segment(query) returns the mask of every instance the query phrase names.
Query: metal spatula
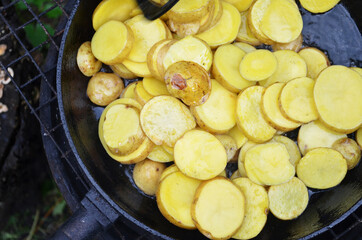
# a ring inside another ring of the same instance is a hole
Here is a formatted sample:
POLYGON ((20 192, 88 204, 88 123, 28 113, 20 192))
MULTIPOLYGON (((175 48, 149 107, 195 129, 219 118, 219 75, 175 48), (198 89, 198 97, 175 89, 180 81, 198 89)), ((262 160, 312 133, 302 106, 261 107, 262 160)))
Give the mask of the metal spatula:
POLYGON ((145 17, 150 20, 153 20, 163 15, 164 14, 175 5, 178 1, 179 0, 169 0, 166 4, 162 6, 158 5, 150 0, 137 0, 139 6, 141 10, 142 10, 145 17))

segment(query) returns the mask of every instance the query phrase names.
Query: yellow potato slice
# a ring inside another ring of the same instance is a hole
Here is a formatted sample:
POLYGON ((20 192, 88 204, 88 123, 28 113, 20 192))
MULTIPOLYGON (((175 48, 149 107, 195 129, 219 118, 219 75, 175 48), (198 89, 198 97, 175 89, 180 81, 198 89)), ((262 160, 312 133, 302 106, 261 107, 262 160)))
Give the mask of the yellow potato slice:
POLYGON ((256 237, 261 231, 265 225, 267 220, 267 216, 269 211, 269 205, 268 194, 264 187, 254 183, 247 178, 238 178, 233 180, 234 184, 238 186, 241 190, 245 197, 245 217, 241 226, 237 232, 231 238, 238 239, 250 239, 256 237))
POLYGON ((239 11, 240 12, 242 12, 247 11, 254 1, 255 0, 226 0, 226 2, 230 3, 236 7, 239 11))
POLYGON ((172 165, 166 168, 162 173, 159 181, 161 181, 166 177, 172 173, 176 172, 180 172, 179 171, 178 167, 174 164, 172 164, 172 165))
POLYGON ((123 63, 126 67, 128 69, 136 75, 136 76, 141 77, 152 77, 152 75, 148 67, 146 62, 140 63, 131 61, 127 59, 125 59, 124 61, 123 59, 122 65, 123 63))
POLYGON ((170 147, 173 147, 178 139, 187 131, 193 129, 196 125, 195 121, 191 113, 188 108, 177 99, 173 97, 169 96, 158 96, 153 98, 146 103, 142 109, 140 116, 142 129, 145 133, 156 145, 160 145, 164 144, 170 147))
POLYGON ((233 45, 238 47, 246 53, 250 53, 251 52, 256 51, 256 48, 249 44, 242 42, 236 42, 234 43, 233 44, 233 45))
POLYGON ((311 149, 323 147, 327 148, 331 148, 334 142, 342 138, 346 138, 348 135, 335 132, 331 130, 326 127, 319 121, 315 121, 302 126, 299 131, 298 136, 298 145, 301 152, 304 155, 311 149))
POLYGON ((133 175, 132 175, 134 182, 139 189, 146 194, 151 196, 156 194, 159 184, 159 180, 165 168, 165 164, 163 163, 155 162, 151 160, 147 159, 143 161, 135 164, 135 166, 133 170, 133 175))
POLYGON ((273 0, 270 4, 265 12, 261 22, 260 27, 261 31, 270 39, 275 42, 284 43, 288 43, 298 38, 302 31, 303 27, 303 21, 299 9, 295 7, 295 3, 289 0, 273 0))
POLYGON ((210 179, 217 176, 225 169, 227 162, 227 155, 223 145, 221 143, 216 137, 211 134, 201 130, 191 130, 176 142, 174 149, 174 157, 175 163, 181 171, 186 175, 197 179, 204 180, 210 179))
POLYGON ((173 155, 169 154, 162 146, 158 146, 156 145, 153 149, 151 153, 147 156, 147 158, 156 162, 166 163, 167 162, 172 162, 174 159, 173 155))
POLYGON ((262 96, 265 90, 265 88, 261 86, 253 86, 246 89, 240 93, 237 99, 236 110, 237 123, 239 127, 248 139, 257 143, 262 143, 267 141, 271 139, 277 131, 272 127, 271 127, 263 117, 261 111, 261 106, 262 96))
POLYGON ((325 189, 333 187, 339 184, 344 178, 346 174, 347 170, 347 165, 346 161, 341 154, 337 151, 332 149, 326 148, 317 148, 308 152, 299 162, 297 166, 297 174, 299 179, 303 181, 305 185, 311 188, 320 189, 325 189))
POLYGON ((227 154, 227 161, 229 162, 233 162, 238 158, 235 158, 236 153, 238 149, 237 146, 236 141, 230 136, 225 134, 223 135, 215 135, 216 138, 221 142, 224 147, 227 154))
POLYGON ((246 54, 243 58, 240 64, 239 70, 242 77, 249 81, 259 81, 264 80, 268 78, 276 71, 277 67, 277 60, 273 53, 267 50, 261 49, 262 50, 257 50, 246 54))
POLYGON ((289 50, 280 50, 273 53, 277 59, 278 63, 277 69, 275 72, 271 77, 265 80, 258 83, 263 86, 267 87, 276 82, 287 82, 295 78, 301 77, 305 77, 307 73, 307 66, 304 60, 300 55, 293 51, 289 50))
POLYGON ((172 155, 174 154, 174 148, 172 147, 170 147, 166 145, 162 145, 162 146, 165 150, 167 152, 172 155))
POLYGON ((223 13, 220 19, 214 26, 207 30, 201 33, 196 35, 199 38, 207 42, 210 47, 215 48, 221 45, 227 44, 233 42, 236 38, 240 27, 241 21, 240 13, 238 11, 234 6, 226 2, 222 2, 223 13))
POLYGON ((279 96, 285 84, 283 83, 275 83, 267 88, 263 95, 261 107, 263 115, 265 119, 272 127, 280 131, 286 132, 298 128, 300 124, 290 120, 283 116, 280 107, 279 100, 279 96))
POLYGON ((297 217, 303 213, 306 208, 308 204, 309 199, 308 190, 304 183, 300 180, 294 176, 289 182, 285 183, 275 186, 271 186, 268 191, 269 204, 270 210, 274 216, 282 220, 291 220, 297 217))
POLYGON ((314 80, 310 78, 306 77, 297 78, 287 83, 283 88, 280 95, 279 99, 281 112, 282 112, 284 116, 296 122, 307 123, 318 119, 318 113, 314 102, 313 95, 314 80))
POLYGON ((224 1, 220 0, 215 0, 215 4, 214 9, 213 18, 210 25, 207 29, 200 31, 200 33, 203 32, 208 29, 211 28, 220 20, 223 13, 223 7, 222 2, 224 1))
POLYGON ((272 139, 275 140, 277 142, 282 143, 284 144, 288 152, 290 157, 290 162, 295 168, 301 158, 301 154, 297 145, 294 141, 287 137, 283 136, 276 136, 272 139))
POLYGON ((171 42, 176 42, 173 40, 165 39, 167 40, 162 40, 152 46, 152 47, 148 53, 147 58, 147 65, 153 77, 159 80, 163 81, 163 79, 161 75, 158 71, 157 60, 159 51, 165 46, 171 42))
POLYGON ((294 40, 288 43, 276 43, 272 45, 272 47, 273 51, 284 50, 291 50, 297 52, 301 49, 303 43, 303 39, 302 34, 300 34, 297 39, 294 40))
POLYGON ((227 134, 233 138, 236 142, 237 146, 237 149, 240 149, 248 140, 239 128, 235 125, 227 134))
POLYGON ((358 129, 356 133, 356 140, 360 147, 362 148, 362 127, 358 129))
POLYGON ((274 42, 270 39, 262 32, 261 27, 261 23, 264 16, 271 2, 271 0, 256 0, 249 9, 248 11, 247 20, 249 27, 253 35, 263 43, 266 44, 272 45, 274 42))
POLYGON ((361 150, 358 145, 353 139, 347 138, 342 138, 333 143, 332 147, 335 151, 336 150, 342 154, 347 163, 347 167, 349 171, 352 169, 358 164, 361 159, 361 150))
POLYGON ((200 127, 208 131, 215 133, 225 133, 235 126, 236 120, 235 112, 236 100, 236 95, 233 93, 227 90, 222 86, 215 80, 211 80, 211 93, 207 101, 203 104, 198 106, 194 106, 190 108, 191 112, 195 117, 197 122, 200 127))
POLYGON ((216 7, 219 6, 220 2, 220 0, 217 1, 217 4, 215 0, 211 0, 215 3, 212 3, 210 10, 207 14, 203 16, 201 20, 199 21, 200 25, 198 32, 199 33, 200 33, 208 29, 210 26, 212 22, 214 16, 215 10, 216 7))
POLYGON ((115 73, 119 76, 126 79, 133 79, 137 77, 136 75, 124 66, 124 64, 120 63, 114 65, 110 65, 110 67, 114 73, 115 73))
POLYGON ((304 59, 307 65, 307 77, 309 77, 313 79, 316 79, 320 73, 322 71, 329 66, 330 66, 330 62, 327 56, 321 51, 316 48, 311 47, 307 47, 299 51, 299 55, 304 59))
MULTIPOLYGON (((257 146, 258 144, 251 141, 247 141, 241 149, 239 153, 238 160, 239 168, 240 170, 240 166, 242 163, 242 165, 244 164, 245 156, 246 152, 253 147, 257 146)), ((241 167, 244 168, 244 167, 245 166, 241 167)))
POLYGON ((170 19, 172 19, 179 22, 188 22, 202 19, 203 16, 207 14, 210 10, 214 1, 208 0, 195 0, 191 1, 187 0, 180 0, 168 13, 169 20, 170 19))
POLYGON ((269 143, 258 145, 248 150, 245 155, 244 166, 248 176, 250 180, 258 184, 263 185, 276 185, 287 182, 295 175, 295 169, 293 165, 289 162, 290 157, 288 152, 284 144, 276 142, 269 143))
POLYGON ((160 211, 165 218, 176 226, 187 229, 194 229, 196 228, 191 216, 191 208, 193 201, 195 193, 201 182, 200 180, 194 179, 186 176, 180 172, 174 172, 167 175, 160 183, 159 188, 156 195, 157 205, 160 211))
POLYGON ((133 0, 104 0, 99 3, 97 7, 94 11, 92 17, 92 21, 93 27, 96 31, 102 25, 107 22, 111 20, 115 20, 120 21, 122 22, 126 20, 130 17, 130 13, 137 7, 137 1, 133 0))
POLYGON ((337 5, 340 0, 300 0, 301 5, 306 9, 311 12, 314 13, 321 13, 326 12, 333 8, 336 4, 337 5))
POLYGON ((362 68, 358 67, 351 67, 349 68, 357 72, 361 75, 362 75, 362 68))
POLYGON ((245 207, 245 197, 238 187, 233 184, 230 180, 222 177, 218 177, 211 180, 201 183, 196 192, 191 209, 191 215, 194 222, 199 231, 207 237, 211 239, 227 239, 233 236, 235 232, 239 229, 244 219, 245 207))
POLYGON ((134 97, 141 105, 145 105, 148 101, 154 97, 154 96, 149 94, 144 88, 143 86, 143 82, 141 81, 139 81, 135 87, 134 90, 134 97))
POLYGON ((134 82, 130 84, 125 88, 121 94, 120 98, 133 98, 133 99, 135 98, 134 91, 135 88, 137 84, 137 80, 136 82, 134 82))
POLYGON ((335 65, 327 68, 321 72, 316 81, 314 88, 314 99, 321 121, 325 123, 329 127, 338 132, 347 133, 351 133, 357 130, 361 126, 362 122, 362 76, 347 67, 335 65))
POLYGON ((133 46, 134 42, 134 37, 132 31, 126 25, 119 21, 111 20, 100 27, 93 36, 91 43, 92 52, 97 59, 106 64, 111 65, 115 64, 120 63, 127 57, 131 50, 133 46))
POLYGON ((168 22, 168 26, 171 31, 176 33, 180 38, 183 38, 190 35, 194 35, 198 33, 200 28, 200 24, 201 24, 199 20, 194 21, 190 22, 176 22, 171 19, 168 22))
POLYGON ((231 44, 227 44, 219 47, 216 51, 214 57, 214 61, 212 69, 212 73, 216 80, 220 83, 227 89, 230 91, 237 93, 246 88, 250 86, 255 85, 255 83, 249 81, 243 78, 240 73, 239 70, 240 63, 245 55, 245 52, 239 48, 231 44))
POLYGON ((158 80, 154 78, 143 78, 143 81, 142 79, 144 89, 151 95, 153 96, 166 95, 170 95, 168 91, 165 83, 158 80))
POLYGON ((240 13, 241 17, 241 23, 238 34, 236 40, 242 42, 255 46, 261 45, 262 44, 253 34, 250 29, 247 18, 247 12, 242 12, 240 13))

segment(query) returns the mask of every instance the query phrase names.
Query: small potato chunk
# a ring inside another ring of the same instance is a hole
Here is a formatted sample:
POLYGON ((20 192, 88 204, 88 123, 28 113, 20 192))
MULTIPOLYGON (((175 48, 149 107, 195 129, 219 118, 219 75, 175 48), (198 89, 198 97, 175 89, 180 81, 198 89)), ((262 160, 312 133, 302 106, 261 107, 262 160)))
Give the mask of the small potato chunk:
POLYGON ((318 189, 325 189, 333 187, 338 185, 344 178, 346 174, 347 170, 347 162, 339 152, 335 150, 327 148, 317 148, 308 152, 299 162, 297 166, 297 172, 298 178, 304 182, 307 187, 318 189))
POLYGON ((148 92, 150 95, 155 96, 166 95, 170 95, 164 82, 162 82, 154 78, 143 78, 142 83, 143 81, 143 86, 147 93, 148 92))
POLYGON ((313 79, 316 79, 320 73, 322 71, 329 66, 330 66, 330 62, 327 56, 321 51, 316 48, 310 47, 306 47, 308 48, 303 48, 300 52, 299 50, 299 55, 304 59, 307 65, 307 77, 309 77, 313 79))
POLYGON ((237 147, 236 141, 230 136, 228 135, 215 135, 216 138, 221 142, 224 147, 227 154, 227 161, 230 162, 235 162, 236 159, 235 156, 238 148, 237 147))
POLYGON ((233 184, 230 180, 222 177, 218 177, 201 183, 196 192, 191 209, 191 215, 194 222, 199 231, 207 237, 211 239, 227 239, 233 236, 235 232, 239 229, 244 219, 245 207, 245 197, 238 187, 233 184))
POLYGON ((174 159, 173 155, 169 154, 162 146, 158 146, 156 145, 153 149, 151 153, 149 154, 147 158, 153 161, 158 162, 164 163, 168 162, 172 162, 174 159))
POLYGON ((211 92, 211 83, 209 75, 204 68, 193 62, 181 61, 175 63, 168 67, 164 77, 166 85, 168 91, 171 95, 180 99, 188 106, 196 106, 201 105, 207 101, 211 92))
POLYGON ((283 143, 285 146, 288 152, 290 157, 290 162, 295 168, 301 158, 301 154, 297 145, 294 141, 287 137, 283 136, 276 136, 272 139, 275 140, 277 142, 283 143))
POLYGON ((263 117, 261 111, 261 104, 262 96, 265 90, 265 88, 261 86, 253 86, 246 89, 240 93, 237 99, 236 111, 238 128, 240 128, 249 140, 259 143, 265 142, 269 140, 273 137, 276 132, 276 130, 269 125, 263 117))
MULTIPOLYGON (((179 22, 188 22, 192 21, 201 20, 203 16, 207 14, 213 6, 214 2, 215 1, 207 0, 195 0, 191 1, 187 0, 180 0, 168 13, 168 17, 173 20, 179 22)), ((166 2, 168 1, 163 1, 166 2)))
POLYGON ((132 72, 138 77, 152 77, 152 75, 150 71, 146 62, 134 62, 127 59, 126 59, 122 62, 126 67, 126 68, 130 70, 132 72))
POLYGON ((115 73, 119 76, 126 79, 133 79, 137 77, 135 74, 128 69, 127 69, 125 65, 121 63, 117 63, 119 64, 111 65, 110 66, 110 67, 114 73, 115 73))
POLYGON ((97 59, 106 64, 111 65, 121 63, 128 55, 130 53, 133 46, 134 38, 133 33, 124 23, 117 21, 112 20, 107 22, 100 27, 93 36, 91 43, 92 52, 97 59))
POLYGON ((159 184, 159 180, 161 175, 165 168, 165 164, 152 161, 148 159, 145 159, 145 160, 136 164, 133 171, 133 179, 138 188, 146 194, 149 195, 155 195, 157 191, 159 184))
POLYGON ((79 48, 77 54, 77 64, 79 68, 80 71, 86 76, 90 77, 92 76, 100 70, 102 66, 102 62, 98 61, 93 54, 91 48, 91 42, 87 41, 82 44, 79 48))
POLYGON ((302 126, 299 130, 298 137, 298 145, 301 152, 304 155, 311 149, 323 147, 328 148, 332 148, 333 143, 338 140, 346 137, 348 135, 335 132, 327 128, 319 121, 315 121, 302 126))
MULTIPOLYGON (((272 45, 272 47, 273 51, 284 50, 291 50, 297 52, 301 49, 303 42, 303 38, 301 33, 298 38, 293 41, 292 41, 288 43, 276 43, 272 45)), ((309 65, 308 67, 308 72, 309 70, 309 65)), ((306 61, 305 58, 304 60, 306 61)))
POLYGON ((161 175, 160 180, 161 181, 167 176, 172 173, 176 172, 180 172, 179 171, 178 167, 174 164, 172 164, 172 165, 168 167, 163 171, 161 175))
POLYGON ((169 221, 175 225, 182 228, 189 229, 194 229, 196 228, 191 216, 191 208, 194 198, 195 193, 199 186, 201 182, 200 180, 194 179, 187 176, 180 172, 174 172, 167 175, 160 183, 156 198, 158 207, 164 217, 169 221))
POLYGON ((242 42, 234 42, 233 45, 238 47, 246 53, 250 53, 251 52, 256 51, 256 48, 249 44, 242 42))
POLYGON ((249 81, 259 81, 264 80, 271 76, 275 72, 277 68, 277 60, 273 53, 267 50, 261 49, 262 50, 257 50, 246 54, 243 58, 240 64, 239 70, 242 77, 249 81))
POLYGON ((131 98, 135 99, 134 90, 137 84, 137 80, 136 82, 134 82, 130 84, 123 90, 121 94, 121 98, 131 98))
POLYGON ((254 183, 247 178, 237 178, 233 180, 234 184, 238 186, 241 190, 245 197, 245 217, 241 226, 237 232, 231 238, 238 239, 250 239, 256 237, 261 231, 265 225, 267 220, 267 216, 269 211, 269 205, 268 194, 264 187, 254 183))
POLYGON ((124 88, 123 81, 116 75, 112 73, 108 73, 98 72, 89 80, 87 88, 87 95, 92 102, 97 105, 102 106, 106 106, 119 97, 124 88))
POLYGON ((247 11, 253 2, 253 0, 226 0, 226 2, 228 2, 235 6, 239 11, 240 12, 242 12, 247 11))
POLYGON ((182 172, 186 175, 197 179, 204 180, 210 179, 217 176, 225 169, 227 162, 227 155, 223 145, 221 143, 216 137, 209 133, 201 130, 191 130, 176 142, 174 149, 174 153, 175 163, 182 172))
POLYGON ((284 116, 296 122, 307 123, 318 119, 318 113, 314 102, 313 95, 314 80, 306 77, 297 78, 287 83, 282 90, 279 98, 281 110, 284 116))
POLYGON ((282 220, 291 220, 297 217, 303 213, 306 208, 308 204, 309 199, 308 190, 304 183, 300 180, 294 176, 289 182, 274 186, 271 186, 268 191, 269 203, 270 210, 274 216, 282 220))
POLYGON ((337 5, 340 0, 300 0, 301 5, 306 9, 311 12, 314 13, 323 13, 328 11, 334 7, 336 5, 337 5))
POLYGON ((134 90, 134 98, 142 105, 146 104, 149 100, 153 98, 154 96, 150 94, 145 90, 143 86, 143 82, 141 81, 139 81, 135 87, 134 90))
POLYGON ((331 66, 322 71, 316 80, 314 88, 314 100, 322 122, 335 131, 343 133, 351 133, 357 130, 361 126, 362 122, 362 76, 356 72, 344 66, 334 65, 336 66, 331 66))
POLYGON ((240 130, 237 126, 234 126, 227 134, 233 138, 236 142, 237 146, 237 149, 240 149, 248 140, 245 136, 240 130))
POLYGON ((195 121, 191 113, 188 108, 177 99, 173 97, 169 96, 158 96, 153 98, 146 103, 142 109, 140 116, 142 128, 145 133, 156 145, 160 145, 164 144, 170 147, 173 147, 178 139, 184 135, 184 133, 194 128, 196 125, 195 121))
POLYGON ((360 127, 356 133, 356 140, 360 147, 362 148, 362 126, 361 129, 360 127))
POLYGON ((347 138, 344 138, 337 140, 332 146, 333 149, 336 150, 341 153, 347 162, 348 171, 349 170, 353 169, 359 162, 361 158, 361 151, 358 145, 353 139, 347 138))
POLYGON ((240 13, 241 17, 241 24, 236 40, 242 42, 255 46, 261 45, 262 44, 253 34, 250 29, 247 18, 247 12, 242 12, 240 13))
POLYGON ((275 142, 263 144, 254 147, 250 149, 246 152, 245 157, 244 165, 249 179, 258 184, 263 185, 276 185, 284 183, 289 181, 295 174, 295 169, 293 165, 289 162, 290 157, 288 152, 284 144, 275 142))

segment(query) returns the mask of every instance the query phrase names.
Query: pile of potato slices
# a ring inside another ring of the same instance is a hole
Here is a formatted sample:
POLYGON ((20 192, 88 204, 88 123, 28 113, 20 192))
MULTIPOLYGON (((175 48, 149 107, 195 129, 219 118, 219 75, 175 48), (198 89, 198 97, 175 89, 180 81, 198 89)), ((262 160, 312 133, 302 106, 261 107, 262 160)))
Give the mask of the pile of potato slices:
MULTIPOLYGON (((90 78, 87 89, 87 94, 91 102, 105 108, 99 122, 99 138, 109 156, 122 164, 134 164, 133 179, 138 188, 146 194, 155 195, 159 209, 168 221, 181 228, 198 230, 210 239, 251 239, 261 232, 266 222, 269 211, 280 220, 290 220, 298 217, 307 208, 309 197, 307 187, 315 189, 326 189, 338 185, 344 178, 348 170, 352 169, 360 162, 362 142, 362 68, 339 66, 331 66, 327 56, 323 51, 313 47, 303 46, 303 21, 295 0, 180 0, 167 14, 151 22, 144 17, 135 0, 103 0, 94 11, 92 22, 95 33, 91 41, 83 43, 78 50, 77 61, 80 71, 90 78), (238 164, 238 170, 228 178, 227 164, 238 164), (297 141, 287 138, 285 132, 298 131, 297 141), (113 72, 100 72, 103 63, 108 65, 113 72), (136 79, 125 88, 122 79, 136 79)), ((329 11, 338 1, 322 1, 300 0, 302 6, 313 13, 329 11)), ((164 4, 167 0, 157 0, 155 4, 164 4)))

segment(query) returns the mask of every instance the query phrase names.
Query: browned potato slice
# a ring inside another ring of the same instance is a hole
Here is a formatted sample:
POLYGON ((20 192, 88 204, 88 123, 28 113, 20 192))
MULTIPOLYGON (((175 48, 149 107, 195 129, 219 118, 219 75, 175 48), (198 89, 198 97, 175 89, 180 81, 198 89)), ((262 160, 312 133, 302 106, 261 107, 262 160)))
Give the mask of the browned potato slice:
POLYGON ((303 77, 294 79, 287 83, 282 90, 279 98, 280 104, 280 109, 284 116, 296 122, 307 123, 318 119, 318 113, 314 102, 313 95, 314 79, 303 77))
POLYGON ((120 97, 123 98, 135 98, 134 91, 134 90, 136 86, 137 82, 138 81, 134 82, 128 85, 122 92, 120 97))
POLYGON ((295 168, 301 158, 301 154, 297 145, 294 141, 287 137, 283 136, 276 136, 272 139, 275 140, 277 142, 283 143, 285 146, 288 152, 290 157, 290 162, 295 168))
POLYGON ((158 70, 157 60, 159 51, 166 45, 170 43, 171 42, 176 42, 173 40, 165 39, 167 40, 163 40, 153 45, 153 46, 148 53, 147 58, 147 64, 149 69, 152 74, 153 77, 159 80, 163 81, 163 79, 161 75, 158 70))
POLYGON ((126 59, 121 63, 125 65, 127 69, 128 69, 136 75, 136 76, 141 77, 152 77, 152 75, 150 71, 146 62, 138 63, 140 62, 134 62, 127 59, 126 59))
POLYGON ((109 104, 117 98, 119 97, 124 87, 123 81, 116 75, 112 73, 108 73, 98 72, 89 80, 87 88, 87 95, 92 102, 97 105, 101 106, 105 106, 109 104))
POLYGON ((292 41, 288 43, 276 43, 272 45, 272 47, 273 51, 284 50, 291 50, 297 52, 301 49, 303 42, 303 38, 301 33, 298 38, 293 41, 292 41))
POLYGON ((234 126, 227 134, 233 138, 236 142, 237 146, 237 149, 240 149, 248 140, 242 132, 237 126, 234 126))
POLYGON ((268 194, 264 187, 254 183, 247 178, 238 178, 233 180, 234 184, 238 186, 241 190, 245 197, 245 217, 243 222, 241 226, 237 232, 231 238, 238 239, 250 239, 256 237, 260 233, 264 226, 267 220, 267 216, 269 211, 269 205, 268 194))
POLYGON ((176 33, 180 38, 183 38, 190 35, 194 35, 198 33, 200 28, 200 20, 196 20, 191 22, 176 22, 171 19, 168 21, 168 25, 171 31, 176 33))
POLYGON ((143 81, 143 86, 146 91, 147 92, 151 95, 153 96, 166 95, 170 95, 170 93, 168 91, 165 83, 158 80, 154 78, 143 78, 142 83, 143 81))
POLYGON ((173 147, 178 139, 187 131, 193 129, 196 125, 195 121, 191 113, 187 107, 174 97, 168 96, 157 96, 148 101, 144 106, 142 110, 140 115, 141 123, 143 130, 146 134, 156 145, 160 145, 164 144, 168 146, 173 147))
POLYGON ((130 53, 133 46, 134 40, 133 32, 124 24, 121 22, 112 20, 107 22, 100 27, 93 36, 91 43, 92 52, 97 59, 106 64, 111 65, 121 63, 128 55, 130 53))
POLYGON ((340 0, 300 0, 301 5, 306 9, 311 12, 314 13, 321 13, 326 12, 333 8, 336 4, 337 5, 340 0))
POLYGON ((80 71, 86 76, 90 77, 92 76, 100 70, 102 66, 102 63, 94 57, 94 56, 91 49, 91 43, 92 42, 88 41, 82 44, 79 48, 77 54, 77 64, 79 68, 80 71))
POLYGON ((294 176, 289 182, 274 186, 271 186, 268 191, 269 204, 270 210, 274 216, 282 220, 291 220, 297 217, 303 213, 306 208, 308 204, 309 199, 308 190, 304 183, 300 180, 294 176))
POLYGON ((154 97, 154 96, 149 94, 144 88, 143 86, 143 82, 142 81, 138 81, 140 82, 137 82, 136 87, 134 89, 134 97, 141 105, 145 105, 148 101, 154 97))
POLYGON ((178 167, 174 164, 172 164, 172 165, 168 167, 163 171, 161 175, 160 180, 161 181, 170 174, 175 172, 179 172, 179 171, 178 167))
POLYGON ((238 11, 234 6, 226 2, 222 2, 223 13, 219 21, 212 27, 202 33, 195 35, 199 38, 207 42, 210 47, 215 48, 221 45, 226 44, 233 42, 236 38, 240 27, 241 21, 240 13, 238 11))
POLYGON ((228 135, 215 135, 216 138, 221 142, 224 147, 227 154, 227 161, 230 162, 235 162, 236 159, 235 156, 238 148, 237 147, 236 141, 230 136, 228 135))
POLYGON ((169 154, 162 146, 158 146, 156 145, 153 149, 151 153, 149 154, 147 158, 156 162, 166 163, 167 162, 172 162, 174 159, 173 155, 169 154))
POLYGON ((216 137, 209 133, 201 130, 192 130, 188 132, 176 142, 174 149, 174 153, 175 163, 182 172, 186 175, 197 179, 204 180, 210 179, 217 176, 225 169, 227 162, 227 155, 225 150, 222 144, 216 137))
POLYGON ((114 73, 115 73, 119 76, 126 79, 133 79, 137 77, 135 74, 128 69, 127 68, 124 64, 120 63, 114 65, 110 65, 110 67, 114 73))
POLYGON ((234 5, 240 12, 247 11, 251 5, 254 1, 255 0, 226 0, 226 2, 228 2, 234 5))
POLYGON ((237 121, 238 127, 241 129, 248 139, 255 142, 260 143, 266 142, 272 138, 277 131, 269 125, 263 117, 261 111, 261 104, 262 96, 265 90, 265 88, 261 86, 253 86, 246 89, 240 93, 237 99, 236 111, 237 121))
POLYGON ((263 95, 262 100, 261 108, 263 115, 270 125, 276 129, 280 131, 284 131, 286 132, 295 129, 301 125, 296 122, 290 120, 283 116, 280 107, 279 99, 278 99, 281 92, 285 84, 283 83, 275 83, 267 88, 263 95))
POLYGON ((330 63, 328 57, 321 51, 316 48, 310 47, 306 48, 305 48, 300 51, 299 50, 299 55, 304 59, 307 65, 307 77, 309 77, 313 79, 316 79, 320 73, 322 71, 330 65, 330 63))
POLYGON ((247 12, 242 12, 240 13, 241 17, 241 23, 238 34, 236 40, 242 42, 255 46, 261 45, 262 44, 253 34, 250 29, 247 18, 247 12))
POLYGON ((346 161, 341 154, 337 151, 332 149, 326 148, 317 148, 308 152, 299 162, 297 166, 297 172, 298 178, 304 182, 306 186, 317 189, 325 189, 333 187, 339 184, 344 178, 346 174, 347 170, 347 165, 346 161))
POLYGON ((94 11, 92 17, 93 28, 96 30, 102 25, 107 22, 111 20, 123 21, 127 20, 130 16, 130 14, 137 6, 137 2, 134 0, 104 0, 99 3, 97 7, 94 11))
POLYGON ((357 72, 361 75, 362 75, 362 68, 358 67, 351 67, 349 68, 357 72))
POLYGON ((246 88, 256 84, 247 80, 242 77, 239 70, 240 63, 245 55, 245 52, 237 47, 231 44, 227 44, 219 47, 216 51, 214 57, 214 61, 212 69, 212 73, 216 80, 221 83, 224 87, 230 91, 237 93, 246 88))
POLYGON ((218 177, 201 183, 196 192, 191 209, 191 215, 194 222, 199 231, 207 237, 211 239, 227 239, 233 236, 235 232, 239 229, 244 219, 245 205, 245 197, 238 187, 233 184, 230 180, 222 177, 218 177))
POLYGON ((201 105, 207 101, 211 92, 211 83, 209 75, 203 67, 196 63, 184 61, 180 61, 173 64, 166 69, 164 80, 165 78, 166 88, 171 95, 180 99, 188 106, 196 106, 201 105))
POLYGON ((188 22, 196 20, 200 20, 205 15, 212 9, 212 4, 214 4, 214 1, 208 0, 195 0, 191 1, 187 0, 180 0, 168 13, 169 20, 170 19, 172 19, 179 22, 188 22))
POLYGON ((256 51, 256 48, 249 44, 242 42, 234 42, 233 45, 238 47, 246 53, 250 53, 251 52, 256 51))
POLYGON ((362 126, 361 129, 360 127, 356 133, 356 140, 360 147, 362 148, 362 126))
POLYGON ((334 65, 327 68, 321 72, 316 81, 314 88, 314 99, 321 121, 325 123, 329 127, 338 132, 345 133, 351 133, 356 130, 361 126, 362 122, 362 76, 347 67, 334 65))
POLYGON ((144 161, 137 163, 136 164, 133 171, 133 179, 137 187, 146 194, 149 195, 155 195, 157 191, 159 184, 159 180, 161 176, 161 175, 165 168, 165 164, 152 161, 148 159, 145 159, 144 161))
POLYGON ((258 184, 263 185, 276 185, 284 183, 289 181, 295 174, 295 169, 293 165, 289 162, 290 157, 288 152, 284 144, 275 142, 273 142, 254 146, 246 152, 244 164, 247 175, 249 179, 258 184))
POLYGON ((212 84, 211 93, 207 101, 203 104, 199 106, 191 107, 191 111, 195 117, 197 122, 200 127, 208 131, 215 133, 225 133, 235 126, 236 120, 235 112, 236 100, 236 95, 227 90, 220 85, 216 80, 212 80, 211 83, 212 84))
POLYGON ((169 221, 175 225, 182 228, 190 229, 194 229, 196 228, 191 216, 191 208, 193 201, 195 193, 201 182, 200 180, 194 179, 186 176, 182 173, 178 171, 168 174, 160 183, 156 198, 158 207, 164 217, 169 221))
POLYGON ((298 136, 298 145, 301 152, 304 155, 311 149, 323 147, 330 148, 332 147, 333 143, 339 139, 348 137, 347 135, 335 132, 327 128, 319 121, 315 121, 302 126, 299 131, 298 136))
POLYGON ((337 140, 332 146, 333 149, 336 150, 341 153, 347 162, 347 166, 348 170, 350 170, 354 168, 359 162, 361 158, 361 151, 357 143, 353 139, 347 138, 344 138, 337 140))

